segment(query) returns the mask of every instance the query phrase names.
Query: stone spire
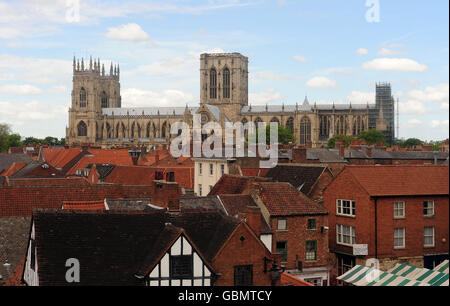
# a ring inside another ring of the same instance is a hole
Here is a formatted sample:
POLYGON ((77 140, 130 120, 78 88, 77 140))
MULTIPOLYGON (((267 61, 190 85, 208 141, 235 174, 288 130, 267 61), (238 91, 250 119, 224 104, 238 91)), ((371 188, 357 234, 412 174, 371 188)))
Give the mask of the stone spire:
POLYGON ((92 55, 91 57, 90 55, 90 61, 89 70, 92 71, 93 69, 92 55))

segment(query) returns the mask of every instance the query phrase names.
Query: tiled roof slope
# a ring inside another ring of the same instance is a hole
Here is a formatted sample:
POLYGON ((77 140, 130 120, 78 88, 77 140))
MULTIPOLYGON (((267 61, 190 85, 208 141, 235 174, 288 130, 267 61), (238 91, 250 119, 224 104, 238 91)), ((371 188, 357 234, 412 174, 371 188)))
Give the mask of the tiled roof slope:
POLYGON ((0 173, 11 166, 13 163, 17 162, 21 162, 30 163, 32 160, 28 155, 24 154, 10 154, 0 153, 0 173))
POLYGON ((43 150, 45 161, 49 164, 55 167, 60 169, 64 168, 67 164, 77 157, 82 151, 82 149, 80 148, 72 148, 68 149, 64 148, 44 148, 43 150))
POLYGON ((31 217, 22 217, 18 218, 0 218, 0 274, 4 278, 0 281, 0 285, 10 277, 26 254, 30 229, 31 217), (10 264, 9 268, 4 265, 6 261, 10 264))
POLYGON ((27 165, 27 163, 23 162, 14 162, 9 168, 4 170, 4 171, 0 173, 1 176, 10 176, 14 174, 21 169, 27 165))
POLYGON ((64 201, 62 207, 62 209, 69 210, 106 210, 106 209, 104 201, 64 201))
POLYGON ((271 180, 267 178, 251 177, 247 177, 232 175, 223 175, 216 184, 213 188, 208 195, 211 196, 211 195, 232 194, 241 194, 254 182, 266 182, 271 180))
POLYGON ((95 149, 89 149, 89 153, 81 158, 79 162, 73 167, 68 172, 69 175, 74 175, 78 169, 82 169, 87 167, 88 165, 97 164, 108 164, 128 166, 132 166, 133 164, 132 158, 129 154, 128 150, 117 150, 95 149))
POLYGON ((64 173, 61 170, 57 169, 53 166, 43 162, 37 161, 33 161, 27 164, 26 166, 15 172, 12 176, 14 178, 37 177, 64 177, 64 173))
POLYGON ((272 216, 281 216, 304 215, 309 215, 328 214, 327 210, 322 206, 314 202, 302 193, 297 191, 290 183, 254 183, 253 186, 254 190, 263 202, 272 216))
POLYGON ((271 177, 274 181, 283 182, 287 182, 294 186, 297 189, 302 186, 304 186, 300 189, 304 194, 309 194, 313 186, 325 170, 325 167, 304 166, 296 165, 279 165, 274 168, 270 169, 266 175, 266 177, 271 177))
POLYGON ((108 183, 139 186, 150 186, 155 178, 155 171, 153 168, 137 166, 115 166, 113 170, 104 178, 103 182, 108 183))
POLYGON ((78 186, 86 186, 90 185, 88 181, 84 178, 8 178, 8 187, 19 187, 24 186, 22 187, 39 186, 69 186, 73 185, 78 186))
POLYGON ((350 172, 366 191, 372 196, 418 195, 449 195, 449 166, 442 166, 412 165, 410 166, 349 166, 344 171, 350 172))
POLYGON ((40 285, 68 285, 65 279, 65 262, 67 258, 77 258, 81 263, 81 282, 75 285, 130 285, 143 284, 134 276, 148 270, 166 250, 170 244, 183 230, 199 249, 200 253, 210 261, 239 223, 239 222, 215 213, 191 213, 174 216, 166 213, 98 212, 93 213, 62 211, 56 212, 38 211, 33 215, 35 224, 40 285))
POLYGON ((31 216, 34 208, 45 208, 60 209, 65 201, 99 201, 108 198, 135 198, 150 197, 150 192, 149 188, 137 186, 101 185, 90 185, 88 186, 76 185, 70 186, 46 186, 24 187, 6 187, 0 188, 0 217, 12 217, 31 216))

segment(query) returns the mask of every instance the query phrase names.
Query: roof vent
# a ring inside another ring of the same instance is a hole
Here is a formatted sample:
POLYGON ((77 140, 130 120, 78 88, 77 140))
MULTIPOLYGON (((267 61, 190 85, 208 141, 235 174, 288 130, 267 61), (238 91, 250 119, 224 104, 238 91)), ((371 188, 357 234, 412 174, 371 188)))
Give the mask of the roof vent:
POLYGON ((49 167, 49 165, 47 164, 43 164, 42 167, 44 169, 48 169, 49 167))

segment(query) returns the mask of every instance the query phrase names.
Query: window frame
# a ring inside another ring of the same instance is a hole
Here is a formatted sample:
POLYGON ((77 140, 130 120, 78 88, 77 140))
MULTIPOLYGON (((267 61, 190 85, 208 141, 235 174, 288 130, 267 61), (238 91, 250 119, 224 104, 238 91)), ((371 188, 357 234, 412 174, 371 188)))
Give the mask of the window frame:
POLYGON ((394 205, 393 207, 394 219, 405 219, 406 217, 406 205, 405 201, 395 201, 393 205, 394 205), (401 204, 404 206, 401 209, 395 206, 401 204), (402 215, 396 215, 397 211, 398 212, 401 211, 402 213, 402 215))
POLYGON ((356 216, 356 202, 355 200, 337 199, 336 200, 336 215, 339 216, 346 217, 350 217, 355 218, 356 216), (344 202, 348 202, 350 203, 349 207, 344 207, 344 202), (350 211, 350 213, 344 213, 344 209, 349 209, 350 211))
POLYGON ((209 175, 212 176, 214 175, 214 164, 210 163, 209 166, 209 175))
POLYGON ((393 235, 394 241, 393 243, 394 249, 405 249, 406 247, 406 231, 405 227, 400 227, 398 228, 394 228, 394 233, 393 235), (398 230, 402 230, 402 237, 395 236, 398 230), (396 241, 401 238, 403 243, 402 245, 396 245, 396 241))
POLYGON ((433 200, 427 200, 423 201, 423 213, 424 217, 434 217, 435 215, 435 201, 433 200), (425 210, 430 210, 430 209, 432 210, 432 214, 425 214, 425 210), (432 207, 425 207, 426 202, 429 206, 429 204, 432 204, 432 207))
POLYGON ((305 244, 305 262, 312 262, 317 261, 317 240, 307 240, 305 244), (311 253, 311 251, 308 251, 308 245, 309 243, 313 243, 314 245, 314 249, 311 253), (313 257, 309 256, 312 252, 314 256, 313 257))
POLYGON ((201 176, 203 173, 203 169, 202 165, 204 164, 200 163, 199 164, 199 175, 201 176))
POLYGON ((191 255, 171 255, 170 258, 170 274, 169 274, 171 279, 181 279, 179 280, 186 279, 192 279, 194 276, 194 269, 193 256, 191 255), (189 261, 187 270, 191 270, 188 273, 184 274, 175 274, 175 263, 176 265, 178 259, 189 261))
POLYGON ((277 241, 275 245, 276 253, 280 254, 280 261, 283 263, 287 263, 288 259, 288 242, 286 241, 277 241), (284 247, 285 246, 282 253, 279 251, 281 249, 277 247, 279 243, 284 243, 284 247))
POLYGON ((338 224, 336 226, 336 243, 340 245, 353 247, 352 246, 357 243, 356 242, 356 227, 348 225, 338 224), (344 227, 349 229, 349 234, 347 235, 344 234, 344 227), (350 243, 348 243, 344 242, 344 237, 349 237, 350 243))
POLYGON ((307 230, 313 231, 317 230, 317 220, 315 218, 311 218, 307 220, 307 230), (314 228, 310 227, 310 223, 312 220, 314 224, 314 228))
POLYGON ((277 219, 277 231, 287 231, 288 227, 287 223, 287 219, 277 219), (283 222, 284 220, 284 226, 285 224, 284 228, 280 227, 280 222, 283 222))
POLYGON ((253 265, 240 265, 238 266, 234 266, 234 286, 243 286, 241 287, 247 286, 253 286, 254 282, 253 272, 254 268, 253 265), (248 275, 245 274, 248 273, 248 275))
POLYGON ((433 226, 428 226, 424 227, 424 248, 434 248, 436 243, 435 242, 435 227, 433 226), (432 229, 432 239, 433 243, 431 244, 426 244, 425 242, 427 237, 431 237, 429 236, 430 235, 426 236, 426 229, 432 229))

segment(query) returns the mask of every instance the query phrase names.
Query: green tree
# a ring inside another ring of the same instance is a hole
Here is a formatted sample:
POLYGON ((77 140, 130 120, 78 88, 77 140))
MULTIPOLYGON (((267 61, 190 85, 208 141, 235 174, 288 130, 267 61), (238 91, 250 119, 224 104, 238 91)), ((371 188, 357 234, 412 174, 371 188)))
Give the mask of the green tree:
POLYGON ((364 140, 370 145, 375 144, 379 142, 381 142, 385 143, 385 139, 384 135, 381 131, 375 130, 366 130, 368 131, 364 131, 359 134, 358 139, 363 140, 364 140))
POLYGON ((52 146, 61 144, 59 143, 59 139, 54 137, 49 136, 45 138, 42 143, 45 144, 52 146))
POLYGON ((37 145, 42 143, 42 140, 37 138, 31 137, 26 137, 23 142, 26 145, 37 144, 37 145))
POLYGON ((23 142, 21 140, 21 136, 18 134, 13 134, 9 135, 6 144, 7 142, 7 148, 6 150, 10 148, 11 147, 21 147, 23 146, 23 142))
POLYGON ((0 153, 1 151, 5 151, 8 149, 7 144, 8 138, 11 133, 11 130, 9 125, 4 123, 0 123, 0 153))
MULTIPOLYGON (((280 125, 278 125, 278 144, 285 145, 295 142, 295 138, 293 134, 289 128, 284 127, 280 125)), ((266 144, 270 145, 270 125, 266 125, 266 144)), ((258 139, 259 129, 257 134, 256 132, 256 140, 258 144, 258 139)), ((247 141, 248 143, 248 139, 247 137, 247 141)))
POLYGON ((328 148, 332 149, 333 147, 334 149, 337 140, 339 140, 343 141, 344 148, 345 147, 349 147, 352 142, 352 141, 356 139, 355 137, 351 136, 342 135, 338 135, 333 137, 328 140, 328 148))
POLYGON ((407 147, 411 147, 421 145, 425 144, 424 143, 422 140, 415 138, 409 138, 402 143, 401 147, 403 148, 407 147))

